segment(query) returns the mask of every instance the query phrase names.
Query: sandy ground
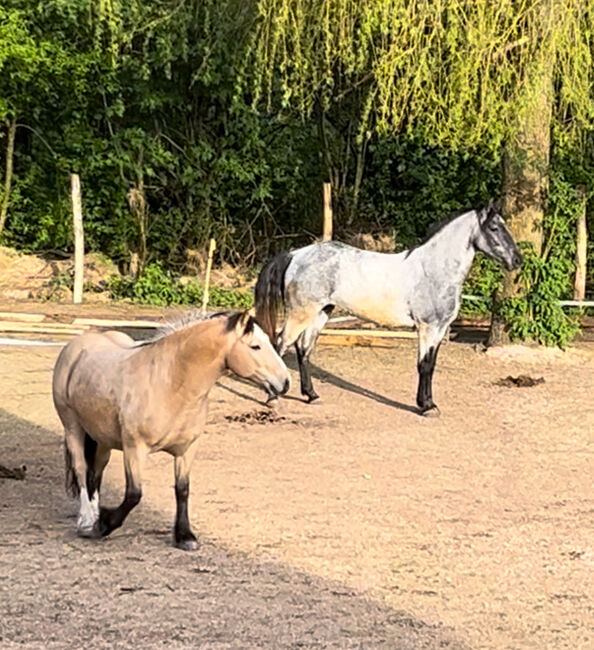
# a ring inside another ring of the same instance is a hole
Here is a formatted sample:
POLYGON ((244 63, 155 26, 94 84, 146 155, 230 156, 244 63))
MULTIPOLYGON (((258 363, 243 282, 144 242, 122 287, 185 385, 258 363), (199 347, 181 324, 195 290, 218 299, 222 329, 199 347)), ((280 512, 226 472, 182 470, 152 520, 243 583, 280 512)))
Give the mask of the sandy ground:
MULTIPOLYGON (((585 344, 565 354, 536 353, 486 355, 465 344, 449 343, 439 353, 434 392, 443 416, 424 420, 413 409, 416 380, 414 341, 404 341, 392 349, 319 348, 314 360, 321 402, 309 406, 298 399, 297 385, 280 405, 277 422, 249 423, 241 416, 263 410, 260 391, 226 377, 212 392, 209 421, 192 474, 191 514, 202 547, 194 554, 177 551, 170 543, 174 506, 172 461, 164 454, 152 456, 146 469, 143 501, 117 533, 102 541, 78 539, 74 532, 76 506, 63 493, 62 434, 51 402, 50 375, 58 348, 0 348, 0 463, 10 467, 27 465, 26 480, 0 480, 0 647, 57 648, 447 648, 556 649, 594 648, 594 496, 592 490, 594 442, 594 346, 585 344), (533 387, 501 387, 495 381, 518 373, 546 379, 533 387)), ((107 472, 103 500, 114 505, 122 496, 121 456, 116 451, 107 472)))

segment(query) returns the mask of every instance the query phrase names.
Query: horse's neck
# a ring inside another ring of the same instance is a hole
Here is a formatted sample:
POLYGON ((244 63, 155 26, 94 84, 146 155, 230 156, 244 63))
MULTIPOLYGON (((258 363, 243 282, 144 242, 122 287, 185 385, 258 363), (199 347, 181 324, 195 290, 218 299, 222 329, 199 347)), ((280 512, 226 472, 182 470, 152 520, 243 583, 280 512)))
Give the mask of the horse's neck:
POLYGON ((190 328, 183 348, 178 355, 180 370, 184 372, 186 385, 195 393, 206 395, 225 370, 225 353, 227 341, 220 331, 221 327, 219 322, 212 321, 196 330, 190 328))
POLYGON ((178 393, 182 392, 187 399, 196 399, 207 395, 219 377, 223 374, 225 366, 224 357, 224 348, 213 331, 212 327, 200 325, 200 329, 196 330, 196 326, 191 326, 169 335, 160 342, 161 350, 155 348, 154 353, 169 365, 170 389, 178 393))
POLYGON ((463 282, 469 271, 476 252, 473 243, 476 220, 475 212, 465 214, 449 223, 418 249, 425 271, 454 284, 463 282))

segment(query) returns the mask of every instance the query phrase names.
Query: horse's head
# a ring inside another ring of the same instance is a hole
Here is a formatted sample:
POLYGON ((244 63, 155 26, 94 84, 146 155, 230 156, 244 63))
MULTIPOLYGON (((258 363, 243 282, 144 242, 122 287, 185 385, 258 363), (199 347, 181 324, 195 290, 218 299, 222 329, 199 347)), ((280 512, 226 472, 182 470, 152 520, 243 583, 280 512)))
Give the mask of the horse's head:
POLYGON ((488 206, 478 211, 478 222, 479 228, 474 240, 475 248, 503 265, 510 271, 520 267, 522 260, 522 256, 507 227, 499 211, 493 204, 489 202, 488 206))
POLYGON ((228 368, 241 377, 248 379, 261 386, 272 396, 286 393, 290 386, 290 379, 288 370, 284 363, 273 347, 268 337, 260 327, 250 313, 246 311, 229 317, 227 328, 232 331, 236 338, 226 357, 226 363, 228 368))

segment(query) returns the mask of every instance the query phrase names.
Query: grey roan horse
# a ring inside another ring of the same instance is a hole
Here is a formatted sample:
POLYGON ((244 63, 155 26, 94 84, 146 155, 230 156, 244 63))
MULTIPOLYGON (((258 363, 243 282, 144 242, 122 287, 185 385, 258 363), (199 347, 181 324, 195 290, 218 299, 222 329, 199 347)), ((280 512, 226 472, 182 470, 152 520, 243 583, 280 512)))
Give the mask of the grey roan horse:
POLYGON ((309 366, 309 357, 319 335, 333 309, 337 306, 365 319, 387 325, 416 326, 419 335, 417 404, 422 414, 440 414, 432 398, 432 378, 440 343, 459 310, 463 283, 476 252, 480 251, 512 270, 520 266, 522 258, 498 210, 490 204, 485 208, 468 211, 451 219, 418 247, 396 254, 385 254, 365 251, 336 242, 317 243, 274 257, 262 269, 255 288, 256 317, 282 356, 291 344, 295 344, 300 371, 302 393, 311 402, 318 397, 313 388, 309 366), (278 313, 284 308, 285 315, 284 326, 277 332, 278 313))

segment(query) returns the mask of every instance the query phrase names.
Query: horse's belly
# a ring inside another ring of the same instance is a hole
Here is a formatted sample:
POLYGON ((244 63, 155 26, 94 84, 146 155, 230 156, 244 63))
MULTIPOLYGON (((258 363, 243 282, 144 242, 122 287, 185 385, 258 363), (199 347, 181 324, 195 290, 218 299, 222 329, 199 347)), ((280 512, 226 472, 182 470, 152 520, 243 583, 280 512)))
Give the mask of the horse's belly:
POLYGON ((399 296, 389 295, 390 296, 364 294, 366 295, 351 295, 343 296, 341 300, 336 302, 342 308, 361 318, 375 322, 382 325, 393 326, 413 326, 414 322, 411 317, 408 307, 399 296))
POLYGON ((195 403, 168 404, 162 400, 160 408, 155 410, 147 410, 136 418, 135 430, 151 452, 164 451, 177 455, 184 452, 190 444, 192 444, 204 429, 207 411, 207 401, 199 398, 195 403))
POLYGON ((122 442, 118 424, 115 420, 110 422, 98 423, 96 419, 89 420, 79 416, 79 421, 87 433, 97 442, 107 446, 113 449, 122 449, 122 442))

